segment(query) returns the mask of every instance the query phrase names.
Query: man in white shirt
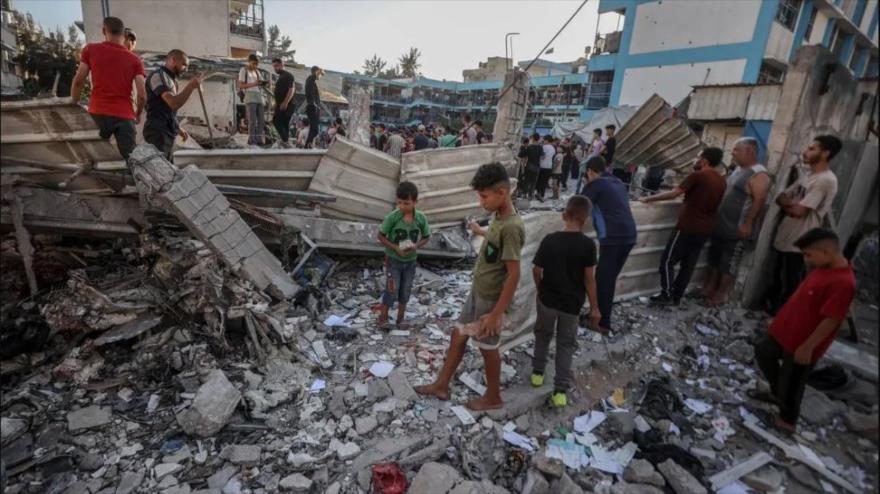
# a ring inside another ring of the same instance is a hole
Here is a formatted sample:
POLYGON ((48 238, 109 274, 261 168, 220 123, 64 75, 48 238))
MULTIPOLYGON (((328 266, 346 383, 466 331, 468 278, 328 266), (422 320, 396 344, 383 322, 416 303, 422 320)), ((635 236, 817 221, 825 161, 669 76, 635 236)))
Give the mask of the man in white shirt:
POLYGON ((554 140, 549 134, 543 137, 543 154, 540 161, 540 167, 536 190, 536 194, 539 200, 543 201, 546 189, 547 188, 552 171, 556 150, 553 144, 554 140))

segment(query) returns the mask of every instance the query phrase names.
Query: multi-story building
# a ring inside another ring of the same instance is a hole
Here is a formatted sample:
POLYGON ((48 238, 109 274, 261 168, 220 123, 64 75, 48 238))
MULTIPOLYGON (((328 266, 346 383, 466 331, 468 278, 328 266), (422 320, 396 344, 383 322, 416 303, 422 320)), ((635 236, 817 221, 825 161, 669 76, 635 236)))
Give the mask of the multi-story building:
POLYGON ((266 53, 266 27, 264 21, 263 0, 205 0, 182 2, 169 2, 165 0, 81 0, 86 42, 102 41, 102 18, 109 16, 121 18, 126 25, 139 33, 137 51, 163 53, 176 48, 197 56, 212 56, 242 58, 253 52, 266 53))
POLYGON ((15 13, 12 0, 3 0, 0 4, 0 85, 3 93, 17 93, 22 86, 22 82, 15 59, 18 55, 18 44, 16 35, 15 18, 15 13))
POLYGON ((588 64, 589 86, 601 90, 604 98, 606 86, 610 105, 640 105, 654 92, 674 104, 687 96, 694 85, 772 83, 781 81, 798 48, 807 44, 820 44, 829 48, 856 77, 877 76, 878 45, 877 40, 878 0, 716 0, 710 1, 600 0, 598 11, 600 15, 623 15, 623 29, 597 38, 595 51, 588 64))
MULTIPOLYGON (((504 82, 499 79, 468 82, 442 81, 423 78, 408 80, 389 80, 361 75, 334 72, 343 78, 342 94, 348 94, 353 87, 360 86, 372 90, 371 114, 374 121, 397 124, 407 124, 421 122, 457 123, 462 115, 469 114, 474 118, 490 122, 494 121, 497 101, 504 82)), ((557 121, 577 120, 586 109, 588 88, 586 73, 532 77, 531 84, 530 106, 526 126, 548 126, 557 121)), ((594 109, 607 107, 608 100, 594 99, 594 109)))

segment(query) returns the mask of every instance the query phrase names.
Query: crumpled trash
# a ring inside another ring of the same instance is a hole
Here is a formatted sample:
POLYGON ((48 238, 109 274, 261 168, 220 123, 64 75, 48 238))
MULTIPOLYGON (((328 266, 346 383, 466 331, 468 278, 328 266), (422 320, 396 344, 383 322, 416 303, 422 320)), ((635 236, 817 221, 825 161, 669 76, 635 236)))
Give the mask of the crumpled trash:
POLYGON ((682 417, 684 410, 684 404, 675 388, 672 385, 667 377, 662 377, 651 380, 647 385, 645 393, 640 405, 640 413, 656 420, 669 419, 678 422, 682 417))
POLYGON ((372 466, 372 484, 373 494, 405 494, 408 486, 406 476, 396 463, 377 464, 372 466))

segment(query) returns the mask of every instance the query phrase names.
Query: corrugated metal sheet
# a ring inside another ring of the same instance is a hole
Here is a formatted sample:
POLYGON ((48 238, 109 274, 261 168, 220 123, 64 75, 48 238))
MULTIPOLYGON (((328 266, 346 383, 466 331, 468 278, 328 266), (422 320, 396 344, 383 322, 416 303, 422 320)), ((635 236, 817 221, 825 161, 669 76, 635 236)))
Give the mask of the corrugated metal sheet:
POLYGON ((617 137, 617 150, 615 154, 615 161, 628 164, 644 164, 648 166, 662 166, 666 168, 681 169, 690 165, 697 151, 704 147, 699 138, 687 125, 685 121, 677 116, 674 109, 661 97, 655 94, 649 98, 620 130, 617 137))
POLYGON ((767 85, 704 86, 695 87, 691 95, 690 105, 688 109, 688 118, 692 120, 703 120, 707 121, 724 120, 774 120, 782 86, 778 84, 767 85))
MULTIPOLYGON (((647 204, 632 202, 631 206, 638 233, 637 242, 617 280, 615 300, 621 301, 656 293, 660 287, 659 272, 660 260, 667 241, 676 224, 680 203, 670 202, 647 204)), ((532 266, 531 261, 541 241, 547 234, 562 228, 561 215, 555 212, 530 213, 523 216, 526 228, 526 242, 522 250, 521 277, 514 299, 513 308, 505 324, 501 350, 507 350, 531 339, 535 316, 535 288, 531 272, 532 266)), ((693 279, 698 280, 702 273, 702 265, 693 279)), ((592 228, 586 233, 595 239, 592 228)))
POLYGON ((337 198, 336 202, 323 205, 320 213, 326 217, 358 221, 380 222, 394 206, 396 190, 400 174, 400 160, 384 153, 338 136, 320 161, 307 191, 329 194, 337 198))
POLYGON ((432 225, 439 227, 457 224, 469 216, 485 216, 486 212, 479 206, 478 198, 469 185, 474 174, 481 165, 493 162, 500 162, 507 168, 512 177, 516 177, 516 160, 511 150, 499 144, 488 144, 445 149, 433 149, 402 154, 401 181, 411 181, 419 188, 419 208, 430 218, 432 225))

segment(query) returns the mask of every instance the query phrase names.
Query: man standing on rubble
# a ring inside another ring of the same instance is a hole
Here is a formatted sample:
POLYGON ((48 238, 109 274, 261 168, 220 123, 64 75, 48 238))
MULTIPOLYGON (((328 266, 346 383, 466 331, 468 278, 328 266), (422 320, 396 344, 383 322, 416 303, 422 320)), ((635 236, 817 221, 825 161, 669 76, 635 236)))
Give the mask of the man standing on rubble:
POLYGON ((146 110, 147 116, 143 131, 144 140, 153 145, 164 154, 168 162, 173 162, 172 151, 176 137, 180 135, 184 141, 189 137, 186 131, 179 127, 177 120, 176 113, 188 100, 194 90, 200 86, 201 78, 200 74, 193 75, 182 91, 178 92, 177 78, 186 71, 189 63, 188 56, 181 50, 175 49, 168 52, 166 56, 165 64, 152 72, 147 79, 147 95, 146 110))
POLYGON ((259 56, 250 53, 246 66, 240 70, 238 78, 238 89, 243 92, 243 99, 247 112, 248 134, 248 144, 252 146, 261 146, 265 144, 265 105, 261 88, 269 82, 262 79, 259 70, 259 56))
POLYGON ((324 75, 324 70, 317 66, 313 66, 310 71, 310 75, 306 80, 304 89, 306 100, 306 113, 309 120, 309 130, 305 145, 306 148, 311 148, 314 140, 318 136, 319 130, 319 107, 321 103, 319 89, 316 82, 324 75))
POLYGON ((91 73, 91 83, 92 87, 88 110, 98 127, 101 139, 108 139, 114 135, 119 152, 126 161, 136 145, 136 131, 135 126, 140 120, 145 104, 145 89, 144 68, 140 58, 128 50, 124 44, 124 23, 117 17, 106 17, 103 21, 102 32, 105 40, 101 43, 89 43, 83 48, 79 65, 73 80, 70 94, 73 102, 79 102, 87 78, 91 73), (135 87, 136 99, 136 108, 132 109, 131 96, 132 83, 135 87))
POLYGON ((290 133, 290 122, 293 111, 291 103, 295 92, 295 80, 293 75, 288 71, 284 70, 284 66, 283 61, 279 58, 274 58, 272 61, 274 71, 278 76, 276 82, 274 91, 275 107, 273 118, 273 123, 279 135, 282 147, 289 148, 293 146, 289 143, 290 133))
POLYGON ((803 154, 803 162, 809 166, 809 174, 802 173, 796 182, 777 197, 776 201, 785 215, 777 229, 773 245, 777 255, 774 283, 774 289, 771 289, 771 309, 773 313, 785 303, 803 279, 805 272, 803 257, 795 243, 802 235, 814 228, 820 227, 827 218, 838 189, 837 177, 829 168, 829 163, 842 148, 842 143, 837 137, 829 135, 821 135, 816 137, 803 154))
POLYGON ((581 194, 590 199, 593 205, 592 215, 594 226, 599 242, 599 259, 596 274, 598 305, 601 316, 598 327, 599 332, 606 333, 612 330, 612 311, 617 279, 637 239, 636 225, 631 210, 627 186, 619 179, 607 172, 606 162, 600 155, 587 159, 585 177, 586 181, 581 194))
POLYGON ((855 292, 855 278, 850 262, 842 255, 837 234, 821 227, 809 231, 795 242, 795 246, 801 250, 805 263, 812 269, 797 289, 779 311, 771 323, 769 331, 755 348, 755 360, 770 386, 770 394, 753 391, 750 396, 756 399, 773 403, 780 407, 775 426, 786 433, 794 433, 807 380, 814 366, 833 342, 841 323, 845 320, 855 292))
POLYGON ((684 201, 680 211, 675 229, 670 236, 660 262, 661 293, 650 298, 652 303, 663 305, 678 305, 688 286, 704 245, 713 231, 716 213, 726 188, 726 182, 716 169, 723 157, 723 152, 720 148, 710 147, 701 151, 696 161, 693 172, 679 185, 670 191, 641 198, 641 202, 648 203, 676 199, 684 194, 684 201), (677 277, 674 272, 676 264, 681 264, 677 277))
POLYGON ((708 306, 717 306, 724 303, 730 290, 733 286, 740 261, 744 253, 752 244, 759 230, 759 216, 762 211, 768 195, 771 183, 767 170, 763 165, 757 163, 758 153, 758 141, 750 136, 737 140, 732 153, 733 159, 739 167, 728 176, 726 190, 718 210, 716 224, 710 239, 708 254, 708 271, 704 287, 704 292, 708 306))

